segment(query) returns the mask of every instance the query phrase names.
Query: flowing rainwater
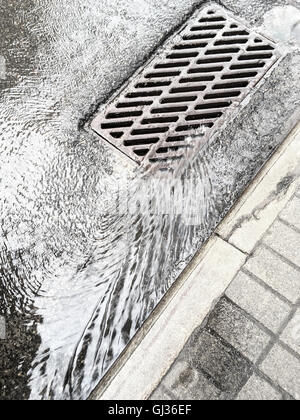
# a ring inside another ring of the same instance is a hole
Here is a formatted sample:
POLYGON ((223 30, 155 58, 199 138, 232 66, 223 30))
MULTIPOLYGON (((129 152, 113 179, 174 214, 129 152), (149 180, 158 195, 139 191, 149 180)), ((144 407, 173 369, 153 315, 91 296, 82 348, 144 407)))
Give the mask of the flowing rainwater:
MULTIPOLYGON (((1 4, 1 23, 0 55, 4 57, 7 73, 0 81, 0 118, 1 124, 0 161, 1 214, 0 227, 0 315, 6 318, 8 339, 1 342, 3 367, 0 386, 11 397, 46 399, 84 399, 88 396, 188 263, 232 204, 233 191, 240 191, 249 180, 243 168, 254 161, 260 166, 271 152, 269 140, 280 116, 272 111, 267 125, 260 128, 267 144, 251 145, 253 154, 261 157, 261 162, 245 151, 244 146, 254 131, 242 126, 257 117, 241 118, 241 137, 237 131, 213 146, 205 145, 199 156, 180 178, 142 174, 117 155, 89 129, 86 123, 100 103, 104 103, 133 73, 175 25, 179 25, 198 0, 119 0, 115 2, 108 0, 24 0, 21 8, 18 1, 1 4)), ((287 91, 284 109, 295 102, 287 91)))

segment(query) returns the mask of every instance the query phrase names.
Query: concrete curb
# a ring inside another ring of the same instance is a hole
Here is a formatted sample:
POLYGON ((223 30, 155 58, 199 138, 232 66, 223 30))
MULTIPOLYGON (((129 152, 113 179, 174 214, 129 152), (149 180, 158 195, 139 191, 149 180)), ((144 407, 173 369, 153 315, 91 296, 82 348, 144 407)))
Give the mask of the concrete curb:
POLYGON ((273 156, 250 185, 247 190, 231 211, 218 227, 216 233, 224 239, 239 249, 249 254, 260 239, 286 205, 296 190, 299 183, 298 177, 300 174, 300 124, 298 124, 273 156))

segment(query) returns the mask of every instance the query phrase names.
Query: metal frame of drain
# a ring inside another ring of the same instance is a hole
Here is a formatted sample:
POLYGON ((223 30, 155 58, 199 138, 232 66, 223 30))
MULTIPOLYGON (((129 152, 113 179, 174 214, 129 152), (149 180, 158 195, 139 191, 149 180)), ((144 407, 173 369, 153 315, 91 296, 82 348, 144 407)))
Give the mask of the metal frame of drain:
POLYGON ((165 44, 162 48, 147 64, 142 67, 117 96, 101 109, 92 122, 91 128, 105 140, 133 162, 147 170, 156 171, 171 171, 177 174, 197 155, 203 146, 216 132, 228 117, 238 108, 253 89, 267 74, 281 56, 275 43, 265 36, 257 33, 225 9, 217 4, 211 4, 202 8, 174 35, 165 44))

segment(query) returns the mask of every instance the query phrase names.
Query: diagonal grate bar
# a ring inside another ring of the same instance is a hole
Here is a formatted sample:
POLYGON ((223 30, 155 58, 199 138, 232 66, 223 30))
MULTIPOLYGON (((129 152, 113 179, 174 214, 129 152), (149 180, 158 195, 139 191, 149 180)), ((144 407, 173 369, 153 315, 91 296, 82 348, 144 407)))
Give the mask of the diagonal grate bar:
POLYGON ((211 5, 204 8, 193 17, 184 28, 167 42, 162 52, 145 65, 116 98, 102 109, 92 122, 92 129, 103 138, 133 161, 145 168, 177 171, 184 166, 186 159, 190 160, 199 152, 201 145, 211 137, 229 114, 232 113, 278 60, 280 56, 275 43, 250 29, 220 6, 211 5))

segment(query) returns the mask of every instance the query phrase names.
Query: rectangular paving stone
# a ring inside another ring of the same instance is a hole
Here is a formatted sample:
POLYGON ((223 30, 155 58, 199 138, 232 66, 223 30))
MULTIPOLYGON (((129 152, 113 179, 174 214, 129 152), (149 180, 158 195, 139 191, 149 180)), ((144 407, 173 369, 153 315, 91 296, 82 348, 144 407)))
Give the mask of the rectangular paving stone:
POLYGON ((272 349, 267 357, 261 365, 261 369, 268 377, 296 399, 299 400, 300 398, 300 364, 299 360, 277 343, 272 349))
POLYGON ((289 305, 276 296, 276 295, 259 284, 253 279, 244 273, 240 271, 237 276, 226 291, 226 295, 239 306, 263 324, 272 331, 276 333, 280 328, 283 322, 287 317, 291 309, 289 305))
POLYGON ((289 346, 296 352, 300 355, 300 310, 299 308, 283 332, 280 338, 283 342, 289 346))
POLYGON ((280 218, 293 225, 298 229, 300 230, 300 198, 296 196, 295 195, 292 199, 281 213, 280 218))
POLYGON ((193 367, 186 361, 175 361, 175 363, 162 381, 163 386, 168 390, 179 400, 212 400, 219 399, 222 393, 211 381, 193 367))
POLYGON ((260 246, 255 252, 245 265, 246 269, 261 279, 268 285, 293 303, 297 301, 300 296, 300 272, 287 263, 283 261, 274 253, 263 246, 260 246))
POLYGON ((255 363, 270 340, 270 336, 261 329, 246 316, 245 312, 234 306, 224 297, 217 305, 209 319, 208 326, 218 333, 223 338, 245 356, 255 363))
POLYGON ((265 237, 264 242, 273 249, 299 267, 300 267, 300 254, 299 250, 300 238, 300 234, 283 223, 277 220, 272 226, 265 237))
POLYGON ((267 382, 255 374, 253 374, 249 380, 243 388, 238 395, 237 400, 243 400, 241 401, 252 400, 259 401, 264 400, 268 401, 273 400, 282 400, 282 395, 276 390, 267 382))
POLYGON ((207 331, 203 331, 199 334, 194 335, 190 341, 189 346, 190 364, 201 372, 208 374, 218 388, 225 393, 232 395, 240 391, 240 390, 252 374, 252 364, 237 351, 229 345, 217 338, 207 331))
POLYGON ((5 318, 1 316, 0 317, 0 340, 4 340, 6 337, 6 327, 5 318))

